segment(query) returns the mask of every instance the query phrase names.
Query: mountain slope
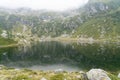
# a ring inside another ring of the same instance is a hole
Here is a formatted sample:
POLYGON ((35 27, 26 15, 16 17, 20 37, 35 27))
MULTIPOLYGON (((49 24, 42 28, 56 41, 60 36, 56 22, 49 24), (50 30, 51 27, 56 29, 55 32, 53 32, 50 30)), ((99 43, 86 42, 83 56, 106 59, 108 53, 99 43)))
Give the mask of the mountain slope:
MULTIPOLYGON (((120 30, 119 32, 120 27, 119 24, 120 26, 119 20, 120 22, 120 5, 119 0, 89 0, 89 2, 85 5, 84 6, 79 8, 80 9, 76 9, 64 12, 52 12, 48 11, 40 10, 37 11, 25 8, 16 9, 14 10, 10 9, 0 8, 0 28, 7 31, 12 35, 11 38, 15 38, 16 40, 16 35, 18 40, 18 35, 15 34, 20 34, 20 35, 24 33, 25 35, 31 37, 29 36, 48 37, 57 37, 62 35, 66 35, 67 34, 70 38, 71 36, 78 37, 86 37, 84 38, 92 37, 96 39, 103 39, 107 38, 112 39, 119 39, 120 37, 120 30), (28 29, 26 30, 30 31, 25 33, 24 29, 28 29), (18 31, 19 28, 22 31, 18 31)), ((22 36, 19 36, 20 40, 23 35, 26 38, 23 34, 22 36)))
MULTIPOLYGON (((75 36, 79 35, 81 37, 85 37, 85 38, 89 37, 98 38, 110 38, 108 39, 115 38, 120 39, 120 22, 119 24, 120 18, 120 7, 118 5, 120 5, 120 3, 117 3, 118 0, 114 0, 114 2, 111 6, 111 2, 102 2, 98 4, 103 4, 103 7, 105 6, 107 7, 103 8, 103 10, 104 11, 96 11, 99 10, 101 7, 102 9, 102 7, 97 5, 96 7, 94 5, 94 9, 92 6, 91 12, 92 16, 84 23, 76 29, 76 33, 73 35, 77 35, 75 36), (95 8, 99 8, 99 9, 97 9, 95 8), (117 5, 115 5, 116 3, 117 5), (114 8, 113 6, 114 4, 114 8)), ((99 2, 95 2, 94 4, 95 4, 99 2)), ((103 0, 99 0, 101 1, 103 0)), ((111 0, 107 0, 109 1, 111 0)))

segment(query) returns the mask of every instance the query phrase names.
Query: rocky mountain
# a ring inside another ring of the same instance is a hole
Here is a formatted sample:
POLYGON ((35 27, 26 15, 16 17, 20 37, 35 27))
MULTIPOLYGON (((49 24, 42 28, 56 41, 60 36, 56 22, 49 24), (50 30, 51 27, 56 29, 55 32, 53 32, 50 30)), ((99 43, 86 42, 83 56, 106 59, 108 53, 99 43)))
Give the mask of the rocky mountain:
POLYGON ((17 36, 22 37, 27 37, 23 35, 25 35, 33 37, 35 35, 38 37, 57 37, 62 35, 66 35, 70 37, 78 37, 87 38, 91 37, 97 39, 106 39, 104 38, 111 39, 120 39, 120 28, 119 24, 120 16, 120 1, 118 0, 89 0, 89 2, 85 5, 82 7, 81 7, 78 9, 71 10, 63 12, 55 12, 43 10, 32 10, 28 8, 12 9, 0 8, 0 34, 2 34, 2 30, 4 30, 8 31, 9 35, 9 37, 14 39, 16 35, 17 36), (28 30, 30 32, 25 32, 28 30))

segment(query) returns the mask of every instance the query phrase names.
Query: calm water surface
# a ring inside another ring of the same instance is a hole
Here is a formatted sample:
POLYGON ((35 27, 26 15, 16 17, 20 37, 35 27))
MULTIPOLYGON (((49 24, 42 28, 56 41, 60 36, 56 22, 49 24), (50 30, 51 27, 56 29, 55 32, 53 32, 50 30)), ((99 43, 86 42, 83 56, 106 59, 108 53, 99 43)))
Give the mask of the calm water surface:
POLYGON ((120 70, 120 43, 99 43, 88 44, 82 43, 74 43, 50 42, 41 42, 32 45, 29 47, 16 47, 12 48, 0 49, 0 64, 3 65, 10 67, 24 68, 28 68, 34 70, 51 70, 62 69, 68 71, 75 71, 84 70, 88 70, 92 68, 100 68, 106 70, 112 71, 116 71, 120 70))

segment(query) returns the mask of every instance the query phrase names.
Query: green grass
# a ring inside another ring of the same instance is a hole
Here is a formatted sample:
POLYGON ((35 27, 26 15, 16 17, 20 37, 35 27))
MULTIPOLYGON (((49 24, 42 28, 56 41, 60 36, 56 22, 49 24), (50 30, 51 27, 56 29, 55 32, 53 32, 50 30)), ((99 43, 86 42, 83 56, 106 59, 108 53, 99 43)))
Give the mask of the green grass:
POLYGON ((18 75, 13 78, 11 79, 14 80, 33 80, 33 79, 25 75, 18 75))
POLYGON ((116 76, 110 73, 108 73, 108 75, 111 79, 112 80, 120 80, 120 78, 119 78, 116 76))
POLYGON ((64 75, 62 74, 57 74, 51 77, 50 76, 50 80, 64 80, 64 75))
MULTIPOLYGON (((88 80, 82 77, 83 75, 78 72, 66 72, 56 73, 53 71, 35 71, 24 69, 17 70, 13 68, 8 68, 4 66, 2 67, 0 66, 1 67, 0 74, 1 75, 0 78, 2 80, 42 80, 40 79, 44 78, 48 80, 66 80, 64 79, 69 80, 88 80), (79 78, 77 77, 75 76, 79 76, 79 78)), ((117 76, 113 74, 109 73, 108 72, 108 76, 112 79, 110 80, 120 80, 118 77, 117 79, 117 76)))
POLYGON ((16 44, 16 42, 14 40, 2 38, 0 36, 0 45, 5 45, 16 44))

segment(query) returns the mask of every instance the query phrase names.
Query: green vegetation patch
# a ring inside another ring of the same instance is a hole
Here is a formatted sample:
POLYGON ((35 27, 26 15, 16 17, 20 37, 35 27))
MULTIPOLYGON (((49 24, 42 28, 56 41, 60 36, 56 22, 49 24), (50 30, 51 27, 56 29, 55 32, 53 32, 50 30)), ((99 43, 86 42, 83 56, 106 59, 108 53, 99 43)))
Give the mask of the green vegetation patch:
POLYGON ((8 45, 18 43, 16 42, 15 41, 11 39, 7 39, 3 38, 0 37, 0 45, 8 45))
POLYGON ((50 80, 64 80, 64 75, 62 74, 57 74, 51 77, 50 76, 50 80))

